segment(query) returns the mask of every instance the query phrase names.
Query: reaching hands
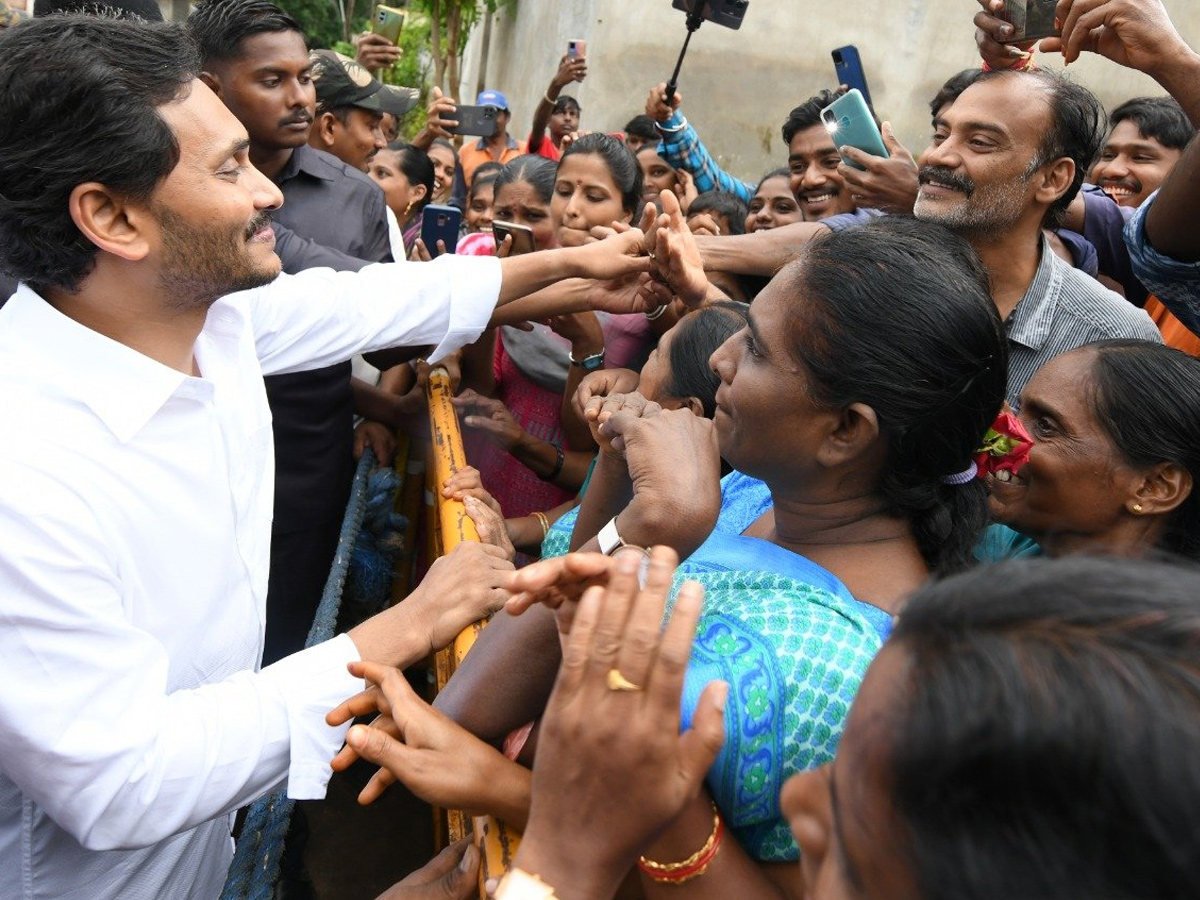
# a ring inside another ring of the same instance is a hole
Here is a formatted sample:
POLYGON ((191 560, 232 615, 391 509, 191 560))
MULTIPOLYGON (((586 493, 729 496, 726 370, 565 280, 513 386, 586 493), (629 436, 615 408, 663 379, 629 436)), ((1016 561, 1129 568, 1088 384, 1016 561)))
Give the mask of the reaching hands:
POLYGON ((466 389, 458 396, 452 399, 453 404, 463 416, 463 424, 468 428, 482 432, 499 447, 510 453, 518 449, 529 436, 502 401, 483 396, 471 389, 466 389))
POLYGON ((503 605, 508 596, 504 587, 507 573, 512 571, 513 565, 498 548, 487 544, 463 543, 433 563, 419 586, 404 602, 416 616, 418 628, 428 636, 431 649, 444 648, 467 626, 490 615, 503 605))
POLYGON ((371 804, 395 780, 402 782, 417 796, 434 805, 465 810, 473 814, 501 814, 511 820, 514 811, 520 824, 527 799, 527 772, 418 697, 399 669, 367 662, 350 663, 349 672, 368 681, 369 688, 342 703, 325 717, 328 723, 336 727, 362 715, 380 714, 371 726, 353 725, 346 734, 346 746, 333 761, 334 770, 343 770, 360 757, 381 767, 360 794, 359 803, 371 804))
POLYGON ((686 221, 679 203, 674 194, 663 192, 660 196, 663 212, 647 235, 646 244, 654 262, 656 276, 668 285, 686 306, 694 310, 703 304, 708 295, 710 285, 704 271, 703 261, 693 234, 686 221))
POLYGON ((918 167, 912 155, 896 138, 889 122, 882 125, 882 137, 890 157, 878 157, 853 147, 840 148, 842 153, 863 168, 857 168, 844 162, 839 165, 838 173, 844 180, 858 206, 883 210, 895 214, 912 215, 918 189, 917 173, 918 167))
POLYGON ((680 705, 683 680, 703 598, 702 588, 690 582, 680 589, 672 617, 663 630, 662 618, 677 559, 669 549, 653 549, 644 589, 637 586, 638 555, 620 556, 605 588, 593 587, 584 595, 564 651, 563 662, 542 723, 529 820, 515 866, 541 876, 549 885, 572 885, 583 896, 609 896, 643 850, 696 795, 724 740, 723 708, 728 686, 720 682, 709 683, 699 701, 691 729, 680 735, 680 705), (588 828, 564 828, 568 822, 587 822, 588 828))

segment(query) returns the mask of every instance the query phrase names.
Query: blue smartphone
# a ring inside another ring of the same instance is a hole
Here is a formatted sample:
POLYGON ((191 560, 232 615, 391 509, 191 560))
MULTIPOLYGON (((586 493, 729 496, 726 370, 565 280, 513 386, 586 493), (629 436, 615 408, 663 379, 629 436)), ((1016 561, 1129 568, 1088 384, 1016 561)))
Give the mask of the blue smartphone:
POLYGON ((442 240, 448 253, 454 253, 457 244, 461 213, 457 208, 446 205, 429 204, 425 207, 422 214, 421 238, 432 258, 439 256, 438 241, 442 240))
MULTIPOLYGON (((821 118, 838 148, 849 145, 872 155, 886 157, 890 156, 884 143, 878 126, 860 91, 856 89, 850 90, 821 111, 821 118)), ((857 168, 862 168, 843 156, 844 162, 857 168)))
POLYGON ((832 56, 838 85, 843 85, 860 91, 868 107, 873 110, 873 106, 859 52, 856 46, 848 45, 832 50, 832 56))

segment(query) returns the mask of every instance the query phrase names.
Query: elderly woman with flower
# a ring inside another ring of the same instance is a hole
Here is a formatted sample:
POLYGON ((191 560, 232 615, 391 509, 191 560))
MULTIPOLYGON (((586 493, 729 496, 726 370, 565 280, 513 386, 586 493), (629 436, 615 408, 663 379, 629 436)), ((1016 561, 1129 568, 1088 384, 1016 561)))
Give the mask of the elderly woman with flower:
POLYGON ((980 460, 994 520, 1007 528, 991 528, 977 555, 987 559, 1041 552, 1054 557, 1080 552, 1138 556, 1157 550, 1200 560, 1200 500, 1194 487, 1200 472, 1200 359, 1151 342, 1120 340, 1086 345, 1054 358, 1036 373, 1022 393, 1019 421, 1009 416, 999 426, 992 454, 980 460))

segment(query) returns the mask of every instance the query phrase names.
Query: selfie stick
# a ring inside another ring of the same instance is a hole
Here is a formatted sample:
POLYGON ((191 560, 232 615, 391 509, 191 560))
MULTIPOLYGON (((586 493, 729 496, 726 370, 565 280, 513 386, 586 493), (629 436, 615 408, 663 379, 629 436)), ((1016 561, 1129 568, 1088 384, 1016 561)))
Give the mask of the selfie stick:
POLYGON ((699 28, 703 21, 703 12, 709 0, 696 0, 692 10, 687 13, 687 35, 672 75, 666 87, 665 94, 665 102, 669 106, 676 93, 678 79, 691 37, 699 28))

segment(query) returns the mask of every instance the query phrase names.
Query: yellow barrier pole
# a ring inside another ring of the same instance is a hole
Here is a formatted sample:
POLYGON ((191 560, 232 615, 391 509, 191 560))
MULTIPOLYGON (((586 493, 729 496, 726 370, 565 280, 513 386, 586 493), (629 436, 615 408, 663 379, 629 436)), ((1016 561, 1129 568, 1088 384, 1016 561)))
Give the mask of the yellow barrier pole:
MULTIPOLYGON (((427 389, 432 445, 431 488, 436 500, 441 553, 448 552, 463 541, 479 541, 478 533, 462 502, 441 497, 441 487, 453 473, 467 463, 456 413, 451 402, 452 388, 448 373, 444 367, 435 367, 430 373, 427 389)), ((488 879, 501 877, 511 865, 519 840, 519 833, 492 817, 475 817, 473 824, 474 839, 481 852, 480 897, 486 897, 485 885, 488 879)), ((486 622, 481 621, 470 626, 458 636, 452 647, 439 652, 436 668, 439 692, 470 649, 486 622)), ((465 816, 461 811, 451 810, 447 812, 450 841, 460 840, 466 833, 465 816)))

